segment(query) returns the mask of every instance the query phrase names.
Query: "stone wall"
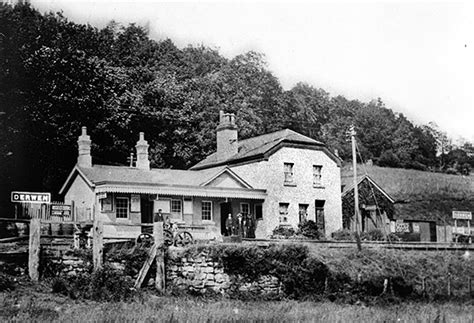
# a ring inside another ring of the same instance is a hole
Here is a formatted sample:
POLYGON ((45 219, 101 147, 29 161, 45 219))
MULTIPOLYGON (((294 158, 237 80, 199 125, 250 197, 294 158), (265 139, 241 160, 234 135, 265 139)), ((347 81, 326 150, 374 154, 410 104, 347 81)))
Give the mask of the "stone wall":
POLYGON ((210 291, 225 295, 229 295, 237 293, 250 293, 253 295, 258 295, 270 297, 280 297, 284 296, 283 288, 279 279, 273 276, 262 276, 255 280, 251 281, 232 275, 225 273, 222 265, 204 254, 201 254, 192 258, 182 257, 178 252, 170 250, 166 265, 166 273, 167 287, 183 290, 188 290, 203 294, 210 291))

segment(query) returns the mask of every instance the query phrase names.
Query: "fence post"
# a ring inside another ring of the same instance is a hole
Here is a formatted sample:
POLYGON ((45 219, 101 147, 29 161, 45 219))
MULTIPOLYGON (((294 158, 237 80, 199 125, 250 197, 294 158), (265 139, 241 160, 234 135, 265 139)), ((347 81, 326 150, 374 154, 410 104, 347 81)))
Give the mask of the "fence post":
POLYGON ((451 296, 451 276, 449 273, 448 275, 447 288, 448 296, 451 296))
POLYGON ((38 270, 39 266, 40 246, 40 219, 36 217, 32 217, 30 221, 29 245, 29 256, 28 265, 29 275, 32 281, 38 281, 39 277, 39 273, 38 270))
POLYGON ((159 293, 165 291, 165 277, 164 254, 164 244, 163 223, 163 219, 157 219, 158 221, 153 223, 153 230, 154 242, 157 248, 156 257, 156 263, 157 269, 155 282, 155 286, 159 293))
POLYGON ((93 262, 94 272, 102 267, 103 257, 103 222, 96 219, 94 220, 93 233, 93 262))
POLYGON ((472 282, 471 277, 468 277, 468 290, 470 296, 472 293, 472 282))

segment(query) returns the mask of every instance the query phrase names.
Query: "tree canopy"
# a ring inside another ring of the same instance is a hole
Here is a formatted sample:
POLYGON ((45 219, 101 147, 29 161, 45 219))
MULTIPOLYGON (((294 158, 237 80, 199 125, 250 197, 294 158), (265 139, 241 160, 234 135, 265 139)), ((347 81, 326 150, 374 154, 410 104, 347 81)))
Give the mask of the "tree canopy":
POLYGON ((466 174, 473 165, 473 158, 458 152, 450 153, 442 132, 432 126, 416 126, 404 116, 386 107, 381 98, 368 102, 349 100, 342 96, 333 97, 323 89, 301 82, 286 91, 267 67, 263 53, 247 52, 228 60, 216 50, 203 45, 178 48, 171 39, 154 40, 149 37, 146 28, 133 24, 122 26, 113 21, 103 28, 71 22, 60 13, 42 14, 27 4, 12 6, 1 4, 0 10, 0 124, 3 130, 0 140, 0 175, 2 203, 7 202, 10 190, 41 190, 56 193, 75 163, 77 156, 77 139, 82 125, 87 126, 93 140, 93 162, 99 164, 127 164, 127 158, 135 146, 139 131, 145 131, 150 147, 151 164, 155 167, 188 168, 215 150, 215 130, 220 109, 236 113, 240 139, 288 128, 324 142, 332 149, 337 149, 342 159, 350 159, 350 143, 347 132, 352 123, 357 129, 361 158, 381 165, 421 169, 452 168, 466 174), (436 157, 436 151, 441 147, 443 161, 436 157))

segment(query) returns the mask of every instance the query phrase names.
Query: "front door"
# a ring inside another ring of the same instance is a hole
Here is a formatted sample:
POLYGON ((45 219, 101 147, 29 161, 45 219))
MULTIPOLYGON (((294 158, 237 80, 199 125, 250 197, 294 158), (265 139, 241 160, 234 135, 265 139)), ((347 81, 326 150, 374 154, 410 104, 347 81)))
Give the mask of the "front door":
POLYGON ((229 216, 227 215, 232 213, 231 203, 229 202, 224 202, 226 203, 221 203, 220 205, 221 213, 220 211, 221 225, 221 234, 223 235, 227 235, 227 232, 225 224, 228 217, 229 216))

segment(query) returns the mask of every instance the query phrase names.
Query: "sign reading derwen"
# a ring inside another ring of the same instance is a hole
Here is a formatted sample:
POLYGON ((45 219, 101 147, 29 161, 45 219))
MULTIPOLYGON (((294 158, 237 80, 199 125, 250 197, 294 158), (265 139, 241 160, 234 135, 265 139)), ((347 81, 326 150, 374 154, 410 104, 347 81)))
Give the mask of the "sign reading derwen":
POLYGON ((12 193, 11 191, 11 201, 13 202, 30 203, 43 203, 47 204, 51 203, 51 194, 49 193, 37 192, 17 192, 13 191, 12 193))

